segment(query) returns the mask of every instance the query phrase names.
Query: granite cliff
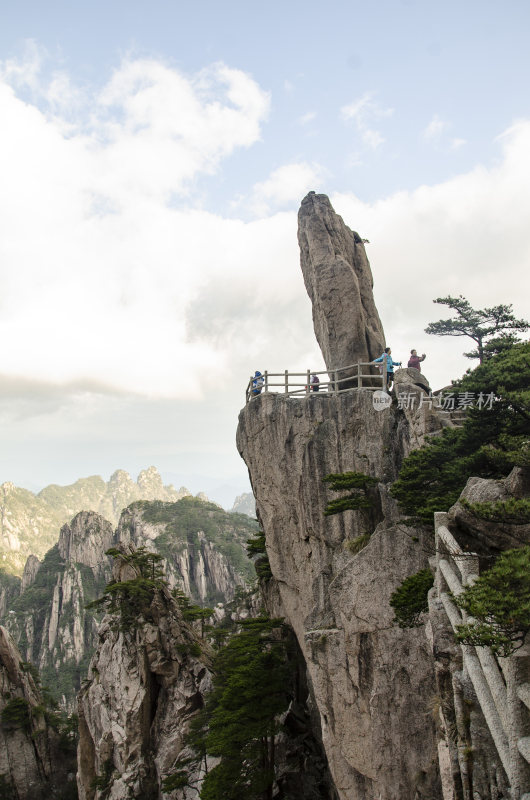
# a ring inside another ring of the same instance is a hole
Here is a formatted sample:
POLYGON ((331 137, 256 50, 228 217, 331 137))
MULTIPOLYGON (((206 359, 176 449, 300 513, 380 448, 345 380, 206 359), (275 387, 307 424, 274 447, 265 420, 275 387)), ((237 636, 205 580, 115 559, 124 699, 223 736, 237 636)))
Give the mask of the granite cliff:
MULTIPOLYGON (((432 655, 423 631, 396 628, 388 598, 403 579, 427 565, 429 549, 423 547, 424 532, 406 528, 388 491, 404 456, 422 440, 424 420, 393 405, 383 410, 375 409, 371 390, 360 390, 337 395, 323 392, 298 399, 265 393, 250 401, 240 413, 236 444, 248 467, 272 572, 271 613, 283 615, 293 628, 304 657, 320 717, 323 741, 338 796, 343 800, 434 800, 441 797, 435 727, 427 706, 435 692, 432 655), (369 520, 354 510, 334 518, 322 514, 330 496, 322 480, 327 474, 356 470, 378 479, 369 520)), ((310 194, 302 203, 298 222, 302 270, 312 304, 315 332, 329 369, 372 358, 384 348, 383 332, 373 300, 370 269, 360 237, 345 226, 325 196, 310 194)), ((441 429, 443 423, 434 412, 428 423, 433 431, 441 429)))
MULTIPOLYGON (((175 761, 185 748, 184 739, 190 720, 203 704, 203 698, 210 686, 208 645, 183 620, 181 611, 167 588, 161 585, 154 593, 149 606, 130 626, 121 626, 116 615, 106 615, 99 630, 99 644, 90 665, 89 676, 79 696, 78 790, 80 800, 132 800, 139 797, 156 798, 164 796, 160 789, 161 783, 172 771, 175 761)), ((113 581, 127 581, 136 578, 134 568, 117 558, 113 570, 113 581)), ((189 787, 166 795, 183 800, 197 798, 199 792, 189 787)), ((202 765, 190 782, 200 781, 202 765)))
POLYGON ((59 542, 50 549, 41 562, 32 556, 28 559, 22 580, 22 592, 7 603, 4 620, 26 660, 39 667, 44 681, 69 709, 85 675, 97 641, 98 616, 85 606, 101 594, 111 577, 111 559, 104 554, 110 547, 144 547, 162 556, 169 587, 182 589, 194 602, 211 605, 228 602, 233 598, 238 586, 243 586, 252 574, 252 565, 246 554, 245 542, 258 525, 244 515, 228 513, 211 502, 185 496, 175 503, 156 501, 138 501, 123 511, 117 529, 95 512, 80 512, 61 529, 59 542))
POLYGON ((38 681, 30 664, 24 662, 10 634, 4 627, 0 627, 0 796, 20 800, 46 800, 50 798, 71 798, 75 789, 75 743, 72 730, 62 729, 60 717, 46 703, 38 681))

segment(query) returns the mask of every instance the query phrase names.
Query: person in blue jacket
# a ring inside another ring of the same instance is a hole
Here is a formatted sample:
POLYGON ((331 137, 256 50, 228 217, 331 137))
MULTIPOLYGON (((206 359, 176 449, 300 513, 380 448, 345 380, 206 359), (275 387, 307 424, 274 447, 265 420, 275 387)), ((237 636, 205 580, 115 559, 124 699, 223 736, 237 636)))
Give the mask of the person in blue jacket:
POLYGON ((252 382, 252 395, 256 396, 260 394, 264 383, 264 379, 260 371, 256 370, 255 372, 254 379, 252 382))
POLYGON ((402 362, 393 362, 391 355, 391 347, 386 347, 383 354, 379 358, 375 359, 372 363, 381 363, 386 359, 387 379, 387 386, 388 392, 392 387, 394 376, 394 366, 401 366, 402 362))

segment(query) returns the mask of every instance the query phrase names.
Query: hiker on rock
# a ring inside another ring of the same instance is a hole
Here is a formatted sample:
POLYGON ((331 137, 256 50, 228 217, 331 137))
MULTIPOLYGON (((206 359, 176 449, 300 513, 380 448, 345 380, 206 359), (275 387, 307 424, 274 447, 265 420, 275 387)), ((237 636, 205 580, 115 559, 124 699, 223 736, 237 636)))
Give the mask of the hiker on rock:
POLYGON ((256 370, 255 373, 254 378, 252 382, 252 395, 256 396, 260 394, 264 383, 264 379, 260 371, 256 370))
POLYGON ((315 374, 311 374, 310 379, 310 391, 314 392, 318 392, 319 390, 319 385, 320 381, 317 375, 315 374))
POLYGON ((426 359, 426 354, 422 354, 421 358, 417 355, 417 351, 414 349, 411 350, 411 355, 408 362, 408 368, 414 368, 421 372, 420 362, 426 359))
POLYGON ((387 378, 387 390, 390 391, 394 378, 394 366, 401 366, 402 362, 393 362, 391 355, 391 347, 386 347, 383 354, 372 362, 374 364, 386 362, 387 378))

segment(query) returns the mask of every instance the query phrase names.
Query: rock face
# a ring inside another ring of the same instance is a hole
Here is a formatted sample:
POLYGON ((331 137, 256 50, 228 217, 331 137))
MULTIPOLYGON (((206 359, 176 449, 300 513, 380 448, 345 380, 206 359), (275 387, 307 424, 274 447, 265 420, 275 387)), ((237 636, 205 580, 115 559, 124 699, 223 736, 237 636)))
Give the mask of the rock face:
POLYGON ((58 736, 46 723, 43 711, 43 700, 40 690, 29 671, 25 669, 20 654, 7 630, 0 625, 0 712, 2 723, 0 727, 0 790, 3 797, 15 797, 19 800, 44 800, 57 796, 58 786, 64 792, 73 778, 67 774, 75 771, 75 763, 70 755, 60 749, 58 736))
POLYGON ((392 624, 393 615, 388 598, 403 579, 427 565, 427 554, 421 544, 421 534, 398 525, 395 503, 388 496, 387 486, 396 478, 401 459, 408 448, 406 419, 395 405, 384 411, 375 411, 369 390, 338 395, 315 395, 299 400, 266 393, 251 401, 240 414, 237 445, 249 469, 259 517, 266 534, 266 544, 276 590, 271 612, 285 617, 292 626, 305 659, 321 721, 323 742, 337 792, 341 800, 434 800, 442 796, 437 772, 434 722, 428 711, 429 700, 435 691, 432 658, 423 632, 416 630, 402 630, 392 624), (322 481, 326 474, 352 470, 380 478, 372 518, 368 524, 357 511, 324 518, 323 511, 330 497, 322 481), (365 533, 372 533, 367 544, 360 552, 352 552, 352 542, 365 533))
MULTIPOLYGON (((183 739, 191 719, 203 703, 203 696, 210 688, 207 647, 183 621, 180 610, 167 590, 156 591, 148 613, 130 630, 117 630, 116 618, 107 615, 99 631, 99 644, 90 665, 89 680, 79 695, 79 712, 78 787, 80 800, 97 800, 104 797, 110 800, 132 800, 139 797, 152 798, 163 797, 160 788, 163 778, 172 772, 176 758, 184 748, 183 739)), ((198 790, 187 788, 171 793, 171 798, 185 800, 198 798, 198 790)), ((114 581, 127 580, 133 577, 118 566, 114 571, 114 581)), ((199 772, 193 779, 201 781, 199 772)))
POLYGON ((458 501, 449 511, 448 517, 451 528, 458 532, 458 540, 466 549, 479 554, 484 560, 484 569, 491 563, 491 555, 497 555, 502 551, 530 543, 530 524, 514 524, 507 519, 491 521, 479 518, 464 506, 460 501, 464 500, 470 503, 475 503, 507 501, 512 498, 521 498, 530 496, 530 488, 523 483, 523 469, 515 468, 506 479, 488 480, 475 477, 470 478, 458 501))
POLYGON ((379 356, 385 347, 384 331, 373 299, 373 278, 362 239, 347 227, 340 216, 335 213, 327 196, 310 192, 302 201, 298 219, 298 236, 301 258, 301 266, 307 291, 312 303, 314 329, 328 370, 350 366, 358 361, 370 361, 379 356))
POLYGON ((71 523, 62 527, 59 541, 46 555, 42 563, 30 557, 24 576, 27 583, 19 598, 11 604, 11 612, 6 617, 6 623, 24 655, 25 660, 37 665, 46 683, 67 706, 73 702, 74 695, 86 673, 89 658, 94 648, 97 628, 93 613, 84 607, 102 592, 110 576, 111 561, 104 553, 115 541, 112 524, 94 512, 81 512, 75 516, 71 523))
POLYGON ((58 543, 46 554, 42 562, 30 556, 24 574, 24 589, 17 598, 17 586, 5 588, 0 598, 3 605, 5 623, 27 660, 39 667, 45 684, 49 685, 65 707, 72 707, 96 645, 98 624, 94 613, 85 606, 101 595, 111 577, 111 560, 104 553, 113 546, 145 547, 164 556, 164 567, 170 588, 179 587, 196 602, 209 605, 231 601, 238 586, 244 586, 253 575, 253 568, 245 549, 246 540, 257 530, 257 524, 249 519, 228 513, 214 504, 186 496, 175 503, 141 501, 133 504, 123 511, 117 530, 104 518, 94 512, 79 512, 70 523, 62 527, 58 543))
MULTIPOLYGON (((428 427, 437 432, 443 426, 435 410, 391 407, 374 408, 372 391, 362 389, 342 394, 320 393, 296 399, 265 392, 248 403, 238 419, 237 446, 248 467, 273 576, 268 591, 270 613, 285 617, 293 628, 304 657, 320 720, 322 739, 339 800, 438 800, 441 796, 435 729, 428 707, 435 690, 433 657, 423 631, 401 629, 393 624, 393 612, 389 605, 390 595, 406 577, 426 567, 429 551, 423 533, 400 525, 396 504, 389 496, 390 484, 396 479, 403 457, 423 440, 428 427), (327 474, 357 471, 379 479, 371 494, 371 513, 352 511, 326 518, 323 512, 331 496, 322 480, 327 474)), ((335 214, 327 197, 310 193, 302 202, 299 214, 299 240, 305 285, 312 302, 314 327, 328 370, 372 360, 384 350, 384 335, 372 294, 372 277, 362 240, 335 214)), ((424 397, 429 388, 426 378, 407 369, 402 385, 424 397)))
MULTIPOLYGON (((530 734, 530 648, 528 644, 519 648, 508 658, 495 658, 490 649, 456 644, 453 627, 463 621, 448 593, 447 572, 439 568, 447 563, 458 581, 466 574, 466 555, 475 575, 491 567, 500 551, 530 543, 530 525, 486 521, 471 513, 460 501, 493 502, 529 496, 528 472, 515 467, 510 475, 502 480, 470 478, 458 501, 447 514, 437 514, 437 523, 447 527, 452 538, 451 548, 438 541, 435 584, 429 595, 429 626, 437 686, 436 712, 439 728, 439 743, 441 768, 445 765, 446 797, 492 800, 507 798, 526 800, 530 786, 530 769, 528 750, 523 746, 530 734), (453 559, 451 554, 460 547, 460 555, 453 559), (465 568, 460 572, 459 564, 465 568)), ((458 593, 453 582, 451 590, 458 593)))
POLYGON ((164 568, 170 588, 178 587, 196 602, 209 605, 232 600, 238 586, 243 586, 254 577, 252 564, 246 554, 246 541, 257 528, 256 523, 233 515, 212 503, 194 498, 185 498, 174 504, 133 504, 123 512, 116 534, 116 543, 120 546, 132 545, 137 548, 143 546, 164 556, 164 568))

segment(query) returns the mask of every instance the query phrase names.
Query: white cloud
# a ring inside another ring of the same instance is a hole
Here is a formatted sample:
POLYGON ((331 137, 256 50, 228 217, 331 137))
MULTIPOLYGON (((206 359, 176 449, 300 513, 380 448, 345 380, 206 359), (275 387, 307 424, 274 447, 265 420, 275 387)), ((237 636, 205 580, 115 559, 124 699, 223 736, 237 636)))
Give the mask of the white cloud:
POLYGON ((374 274, 374 292, 387 337, 396 355, 405 358, 412 347, 429 354, 424 370, 436 388, 461 375, 471 363, 460 355, 468 348, 464 340, 427 336, 423 331, 428 322, 450 316, 448 310, 432 304, 432 300, 439 296, 464 294, 474 307, 486 307, 500 303, 513 303, 516 316, 527 316, 530 305, 530 241, 528 237, 528 186, 530 179, 530 120, 514 125, 500 140, 503 147, 502 159, 492 168, 479 167, 435 186, 422 186, 413 191, 395 194, 372 204, 364 203, 351 194, 334 194, 331 199, 336 209, 350 226, 370 240, 368 251, 374 274))
POLYGON ((304 126, 316 119, 317 114, 313 111, 309 112, 308 112, 300 117, 298 121, 302 126, 304 126))
POLYGON ((380 131, 373 127, 373 122, 378 119, 389 117, 393 114, 393 108, 382 108, 374 99, 374 94, 371 92, 367 92, 355 101, 340 108, 340 114, 343 120, 348 121, 352 121, 355 125, 363 143, 368 147, 373 150, 377 149, 385 140, 380 131))
POLYGON ((153 60, 125 61, 102 90, 91 98, 89 111, 75 121, 75 132, 58 113, 54 99, 69 80, 56 74, 50 83, 43 85, 36 56, 29 64, 4 64, 0 86, 0 168, 3 186, 0 209, 4 232, 0 244, 2 271, 2 314, 0 329, 4 343, 3 370, 9 374, 59 382, 90 378, 124 389, 149 393, 200 393, 201 374, 216 363, 217 353, 208 344, 186 342, 184 310, 200 284, 220 266, 216 232, 222 220, 198 210, 176 210, 172 199, 188 195, 197 176, 217 171, 224 157, 259 140, 270 98, 248 75, 219 63, 190 77, 153 60), (37 105, 20 100, 11 84, 16 79, 17 87, 25 81, 39 97, 37 105))
POLYGON ((458 150, 468 142, 464 138, 454 137, 448 140, 447 136, 452 127, 451 123, 440 118, 438 114, 434 114, 429 123, 422 132, 422 138, 436 147, 444 147, 454 151, 458 150))
MULTIPOLYGON (((109 386, 113 391, 196 400, 221 387, 238 407, 248 373, 257 368, 275 370, 315 367, 322 363, 311 328, 311 312, 299 268, 295 208, 308 189, 323 189, 324 169, 318 164, 301 161, 281 166, 255 187, 245 204, 260 217, 254 220, 226 219, 193 206, 195 178, 219 170, 225 157, 258 141, 270 98, 248 75, 219 64, 191 77, 150 59, 123 63, 100 93, 83 97, 82 112, 68 117, 60 108, 60 73, 44 84, 32 64, 27 71, 40 103, 21 100, 6 78, 25 73, 11 63, 0 83, 0 172, 3 182, 0 205, 3 233, 0 240, 2 373, 10 377, 70 386, 109 386), (185 197, 185 208, 174 203, 185 197)), ((530 178, 530 122, 520 122, 501 137, 502 157, 493 169, 481 167, 436 186, 424 186, 367 205, 348 193, 331 198, 348 225, 370 240, 369 251, 375 278, 375 295, 393 350, 403 356, 413 346, 430 354, 424 370, 438 384, 460 374, 467 364, 459 355, 465 348, 459 340, 439 340, 421 333, 427 322, 444 315, 431 301, 437 295, 462 293, 476 306, 513 301, 518 316, 526 314, 523 299, 528 296, 530 249, 527 232, 527 189, 530 178)), ((370 121, 371 96, 365 96, 343 113, 368 136, 378 133, 370 121)))
POLYGON ((274 170, 266 180, 255 185, 249 205, 255 216, 265 216, 273 210, 278 209, 283 209, 289 206, 297 207, 301 199, 309 190, 317 188, 325 175, 325 171, 320 165, 313 163, 300 162, 284 165, 274 170))
POLYGON ((422 134, 424 139, 431 141, 438 141, 444 132, 448 129, 449 125, 446 121, 443 121, 436 113, 423 131, 422 134))

